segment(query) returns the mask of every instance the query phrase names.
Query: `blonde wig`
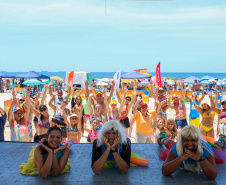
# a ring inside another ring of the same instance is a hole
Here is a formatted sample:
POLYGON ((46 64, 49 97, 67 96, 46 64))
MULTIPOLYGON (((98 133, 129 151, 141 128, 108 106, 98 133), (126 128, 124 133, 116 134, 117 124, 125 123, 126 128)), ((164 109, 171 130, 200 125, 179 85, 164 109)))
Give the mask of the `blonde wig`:
MULTIPOLYGON (((176 150, 177 150, 178 157, 182 155, 184 153, 183 148, 183 138, 191 136, 192 137, 195 139, 197 139, 197 142, 198 144, 196 153, 203 155, 203 149, 206 149, 212 156, 213 154, 207 145, 207 144, 203 139, 201 135, 200 131, 196 126, 190 125, 188 125, 182 129, 179 134, 176 146, 176 150)), ((197 160, 198 172, 202 171, 199 163, 197 160)), ((183 160, 184 167, 187 168, 185 163, 183 160)))
POLYGON ((103 140, 103 137, 107 131, 113 130, 119 133, 118 134, 118 135, 121 139, 121 144, 127 144, 127 137, 125 133, 123 128, 119 122, 115 120, 111 120, 111 121, 106 122, 99 131, 98 134, 97 146, 99 147, 99 146, 103 145, 102 138, 103 140))

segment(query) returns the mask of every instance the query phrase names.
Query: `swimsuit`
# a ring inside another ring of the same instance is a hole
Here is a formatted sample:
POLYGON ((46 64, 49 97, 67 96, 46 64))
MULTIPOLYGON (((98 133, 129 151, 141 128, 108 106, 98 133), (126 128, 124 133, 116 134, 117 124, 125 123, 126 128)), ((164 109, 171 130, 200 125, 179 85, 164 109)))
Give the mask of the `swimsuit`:
POLYGON ((68 127, 67 132, 78 132, 78 129, 76 125, 75 126, 73 129, 71 126, 68 127))
POLYGON ((50 122, 49 121, 43 124, 41 120, 38 122, 38 126, 41 127, 48 128, 46 129, 50 128, 50 122))
POLYGON ((30 134, 30 133, 29 129, 28 124, 25 123, 23 119, 22 120, 23 125, 17 124, 17 123, 14 119, 13 122, 13 127, 11 127, 11 141, 22 141, 29 142, 30 134))
POLYGON ((92 129, 90 133, 90 138, 97 138, 98 136, 98 132, 94 133, 92 129))
MULTIPOLYGON (((57 109, 53 116, 54 117, 59 120, 64 120, 63 117, 63 115, 62 115, 58 112, 59 108, 57 108, 57 109)), ((65 112, 67 118, 67 109, 65 109, 65 112)))
POLYGON ((201 125, 205 132, 209 132, 212 128, 213 130, 213 125, 212 127, 208 127, 204 126, 201 122, 201 125))
MULTIPOLYGON (((95 118, 99 120, 99 123, 103 123, 102 120, 102 116, 100 114, 100 118, 101 119, 95 118)), ((90 120, 90 124, 91 124, 93 119, 94 119, 94 115, 93 115, 90 120)), ((102 127, 100 124, 97 129, 100 130, 102 127)))
MULTIPOLYGON (((215 112, 213 111, 212 110, 208 116, 206 112, 203 113, 203 118, 214 117, 215 116, 215 112)), ((204 126, 201 122, 201 125, 205 132, 209 132, 212 128, 213 130, 213 125, 212 127, 208 127, 204 126)))

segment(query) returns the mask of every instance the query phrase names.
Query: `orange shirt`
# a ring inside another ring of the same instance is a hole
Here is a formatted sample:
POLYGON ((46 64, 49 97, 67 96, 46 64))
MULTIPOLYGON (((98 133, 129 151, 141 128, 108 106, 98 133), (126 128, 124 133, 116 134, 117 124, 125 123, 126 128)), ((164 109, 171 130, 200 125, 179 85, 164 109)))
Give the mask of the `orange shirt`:
POLYGON ((147 117, 143 116, 141 112, 139 110, 136 118, 134 115, 134 119, 136 120, 136 133, 142 134, 145 135, 150 135, 154 133, 153 127, 150 126, 150 122, 151 120, 149 119, 152 119, 148 114, 147 117))

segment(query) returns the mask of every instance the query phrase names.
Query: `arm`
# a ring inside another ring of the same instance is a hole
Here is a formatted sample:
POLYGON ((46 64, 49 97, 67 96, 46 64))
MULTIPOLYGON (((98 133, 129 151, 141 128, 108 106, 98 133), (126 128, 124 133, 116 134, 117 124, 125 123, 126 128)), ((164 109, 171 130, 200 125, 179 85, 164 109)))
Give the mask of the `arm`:
POLYGON ((53 155, 54 153, 53 157, 52 166, 52 175, 54 176, 58 176, 62 171, 67 163, 69 157, 70 151, 70 149, 66 146, 68 145, 64 145, 54 150, 53 155), (62 151, 61 150, 61 155, 60 159, 58 159, 57 154, 61 149, 62 151))
POLYGON ((161 107, 160 103, 158 99, 155 99, 155 105, 158 105, 156 106, 155 115, 152 117, 155 118, 157 116, 161 108, 161 107))
POLYGON ((55 92, 54 92, 49 102, 49 105, 55 112, 57 107, 56 105, 53 105, 53 100, 56 98, 54 97, 58 94, 55 92))
POLYGON ((47 84, 45 84, 44 87, 45 88, 41 102, 41 105, 44 105, 45 101, 45 99, 47 91, 47 84))
POLYGON ((185 92, 185 99, 189 101, 191 103, 192 100, 188 97, 187 93, 189 89, 188 87, 185 92))
POLYGON ((200 89, 202 93, 202 97, 197 101, 199 101, 199 105, 204 98, 204 95, 203 86, 201 86, 200 89))
POLYGON ((165 87, 167 90, 167 94, 170 95, 170 91, 168 87, 168 84, 166 82, 165 87))
POLYGON ((30 97, 29 99, 27 95, 24 99, 25 99, 27 110, 25 114, 24 115, 23 119, 26 124, 29 118, 30 112, 30 100, 29 102, 30 97))
POLYGON ((111 115, 108 101, 107 100, 106 91, 104 90, 102 91, 104 95, 104 101, 106 112, 108 115, 111 115))
POLYGON ((52 91, 52 85, 53 85, 51 81, 49 83, 49 93, 51 97, 53 96, 52 91))
POLYGON ((133 104, 136 98, 137 90, 137 86, 135 86, 133 92, 132 98, 130 103, 129 104, 128 109, 128 113, 132 107, 133 104))
POLYGON ((46 179, 50 171, 52 166, 53 156, 53 151, 50 149, 46 146, 42 144, 40 145, 42 146, 37 147, 34 152, 34 158, 35 164, 40 176, 45 179, 46 179), (47 161, 44 161, 44 157, 41 150, 41 147, 45 147, 45 148, 47 151, 48 152, 48 156, 46 160, 47 161), (46 149, 46 148, 48 148, 48 149, 46 149))
POLYGON ((8 112, 8 121, 10 125, 10 128, 13 127, 13 109, 16 105, 17 104, 17 100, 16 97, 12 97, 14 98, 11 100, 11 105, 8 112))
POLYGON ((118 89, 116 89, 116 95, 119 103, 120 103, 121 105, 122 101, 119 94, 118 89))
POLYGON ((203 114, 203 110, 198 106, 197 107, 196 100, 196 95, 197 97, 196 93, 194 93, 193 98, 193 102, 196 109, 201 115, 203 114))
POLYGON ((183 87, 182 83, 180 83, 179 86, 181 90, 181 96, 180 97, 182 102, 184 102, 184 98, 183 87))
POLYGON ((85 83, 86 95, 88 97, 89 97, 89 93, 88 84, 88 80, 86 80, 85 83))
POLYGON ((113 95, 115 86, 115 82, 113 80, 112 82, 110 94, 107 99, 107 101, 109 104, 113 95))
POLYGON ((167 156, 166 160, 163 165, 162 168, 162 174, 165 176, 171 175, 173 173, 177 170, 182 162, 183 161, 187 159, 188 158, 184 152, 180 157, 178 157, 176 158, 173 152, 171 151, 173 150, 170 150, 167 156))
POLYGON ((67 98, 68 99, 70 97, 71 93, 71 88, 68 84, 68 91, 66 99, 67 98))
MULTIPOLYGON (((102 155, 101 156, 101 151, 102 147, 97 148, 96 143, 97 145, 97 140, 95 140, 93 144, 92 161, 92 169, 94 173, 98 174, 101 169, 103 168, 106 161, 110 152, 110 145, 107 143, 106 149, 102 155)), ((103 137, 104 139, 106 138, 104 137, 103 137)), ((105 142, 106 144, 106 141, 105 142)))
MULTIPOLYGON (((153 84, 154 83, 150 82, 150 87, 149 94, 154 98, 156 98, 156 95, 154 95, 153 90, 153 84)), ((157 89, 157 88, 156 87, 156 89, 157 89)), ((156 94, 157 94, 157 93, 156 92, 156 94)))
POLYGON ((65 107, 62 107, 63 117, 65 123, 66 123, 68 129, 69 124, 65 111, 65 107))
POLYGON ((142 101, 140 97, 137 97, 137 100, 133 108, 133 113, 134 117, 137 117, 138 113, 137 107, 138 108, 140 102, 142 101))
POLYGON ((91 106, 91 101, 93 94, 90 94, 89 98, 88 99, 88 110, 91 117, 93 114, 93 110, 91 106))
POLYGON ((126 88, 124 88, 124 93, 123 97, 122 102, 120 105, 119 110, 119 116, 121 116, 121 113, 125 104, 126 92, 127 94, 128 89, 126 88))
MULTIPOLYGON (((211 105, 211 109, 214 110, 215 110, 215 106, 212 95, 212 94, 211 90, 209 93, 209 97, 211 105)), ((216 97, 216 99, 217 99, 217 98, 216 97)))

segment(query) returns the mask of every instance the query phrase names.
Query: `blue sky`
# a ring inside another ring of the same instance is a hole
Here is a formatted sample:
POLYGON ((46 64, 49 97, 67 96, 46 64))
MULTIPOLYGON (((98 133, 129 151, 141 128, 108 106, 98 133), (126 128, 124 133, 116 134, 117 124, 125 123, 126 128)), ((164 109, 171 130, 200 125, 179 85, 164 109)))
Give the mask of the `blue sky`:
POLYGON ((225 72, 226 51, 226 4, 225 0, 186 0, 164 1, 147 1, 106 0, 106 13, 105 10, 105 0, 32 0, 0 0, 0 71, 17 71, 19 72, 31 70, 42 71, 40 70, 53 71, 77 71, 100 72, 106 71, 110 72, 114 72, 118 70, 129 71, 140 68, 148 68, 148 71, 155 71, 158 62, 161 61, 161 72, 225 72))

